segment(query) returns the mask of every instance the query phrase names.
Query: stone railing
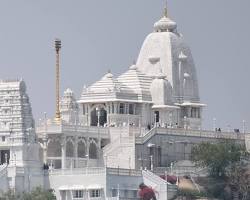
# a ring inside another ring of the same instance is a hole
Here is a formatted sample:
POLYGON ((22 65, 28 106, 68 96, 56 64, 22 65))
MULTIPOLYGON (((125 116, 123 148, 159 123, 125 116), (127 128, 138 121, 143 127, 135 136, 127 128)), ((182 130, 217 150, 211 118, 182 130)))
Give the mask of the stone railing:
POLYGON ((116 168, 107 168, 107 174, 111 175, 115 175, 128 176, 142 176, 142 174, 141 170, 128 169, 116 168))
POLYGON ((81 168, 63 169, 52 169, 48 170, 48 174, 51 175, 95 175, 106 174, 106 173, 110 175, 130 176, 142 176, 142 174, 141 170, 128 169, 116 168, 95 167, 92 167, 88 168, 81 168))
MULTIPOLYGON (((88 200, 105 200, 105 197, 89 197, 88 200)), ((79 198, 75 198, 74 200, 79 200, 79 198)))
POLYGON ((0 147, 8 147, 9 145, 7 137, 5 141, 0 141, 0 147))
POLYGON ((62 125, 53 124, 50 124, 42 126, 36 128, 36 131, 38 135, 47 134, 63 134, 61 133, 70 134, 74 134, 79 133, 90 134, 93 136, 97 136, 100 134, 101 137, 104 137, 109 138, 109 128, 107 127, 86 126, 78 125, 68 125, 60 124, 62 125))
POLYGON ((106 199, 104 200, 120 200, 120 198, 118 197, 106 197, 106 199))
POLYGON ((109 114, 109 120, 110 124, 115 124, 117 126, 128 126, 128 124, 136 124, 134 125, 139 126, 140 116, 140 115, 124 114, 109 114))
POLYGON ((143 176, 150 180, 152 182, 158 185, 165 184, 167 184, 166 180, 163 179, 158 176, 150 171, 146 170, 143 170, 142 172, 143 176))
POLYGON ((168 199, 168 185, 167 181, 152 173, 153 172, 143 170, 142 172, 143 178, 143 182, 147 185, 155 189, 158 198, 156 199, 168 199))
POLYGON ((140 200, 140 198, 134 197, 119 197, 118 200, 140 200))
POLYGON ((153 135, 158 134, 162 134, 180 136, 189 136, 207 138, 211 138, 228 139, 232 139, 245 140, 245 134, 241 133, 229 132, 219 132, 203 130, 196 130, 184 129, 166 128, 158 127, 152 129, 147 133, 144 136, 136 138, 136 143, 144 143, 148 141, 153 135))
POLYGON ((208 169, 206 168, 201 168, 193 166, 173 166, 172 169, 169 167, 158 167, 154 169, 154 173, 156 173, 158 175, 164 175, 169 174, 173 175, 178 176, 190 175, 195 177, 200 176, 207 176, 208 174, 208 169))
POLYGON ((64 169, 53 169, 49 170, 49 175, 96 175, 105 174, 106 172, 106 168, 102 167, 99 168, 93 167, 89 168, 80 168, 64 169))
POLYGON ((152 172, 147 170, 143 170, 142 172, 143 176, 143 180, 145 184, 150 186, 154 188, 157 192, 158 193, 156 193, 158 197, 157 199, 173 199, 177 192, 177 186, 174 184, 167 183, 167 181, 161 178, 157 175, 153 173, 152 172))
POLYGON ((143 143, 150 139, 152 136, 156 134, 156 129, 158 128, 155 127, 153 128, 146 133, 141 137, 136 138, 136 142, 139 141, 137 142, 141 141, 143 143))

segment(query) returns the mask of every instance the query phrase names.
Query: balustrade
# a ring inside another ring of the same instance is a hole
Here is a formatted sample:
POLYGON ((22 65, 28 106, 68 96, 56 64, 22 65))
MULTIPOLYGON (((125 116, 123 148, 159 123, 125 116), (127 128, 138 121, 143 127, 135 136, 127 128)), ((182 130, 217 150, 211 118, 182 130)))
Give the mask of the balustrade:
POLYGON ((136 140, 137 143, 144 143, 150 139, 153 135, 158 134, 162 134, 180 136, 188 136, 199 137, 210 138, 229 139, 235 139, 244 140, 245 138, 245 134, 232 132, 219 132, 203 130, 197 130, 181 129, 169 128, 155 127, 149 131, 144 135, 141 137, 137 137, 136 140))

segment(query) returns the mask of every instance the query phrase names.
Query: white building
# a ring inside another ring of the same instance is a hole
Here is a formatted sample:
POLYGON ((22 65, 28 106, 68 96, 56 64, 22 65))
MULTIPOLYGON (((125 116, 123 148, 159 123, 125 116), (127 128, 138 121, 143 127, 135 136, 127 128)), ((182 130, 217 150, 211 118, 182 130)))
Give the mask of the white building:
POLYGON ((1 114, 0 117, 0 142, 1 164, 0 181, 6 183, 6 185, 0 188, 8 189, 6 188, 12 188, 19 191, 27 190, 28 192, 33 187, 43 184, 43 173, 41 169, 41 161, 39 158, 39 152, 40 146, 37 141, 37 137, 35 133, 34 124, 31 107, 28 96, 26 92, 26 87, 24 81, 0 81, 0 102, 1 100, 0 109, 1 114))
POLYGON ((38 123, 35 135, 34 122, 29 101, 23 81, 0 81, 0 151, 1 155, 0 184, 2 189, 12 188, 19 191, 28 190, 39 185, 45 188, 53 188, 58 199, 137 199, 137 191, 139 183, 144 182, 156 189, 161 200, 169 198, 175 193, 176 187, 168 184, 156 175, 164 173, 173 161, 188 160, 192 146, 203 141, 218 141, 222 138, 231 138, 243 143, 245 139, 244 134, 234 133, 227 133, 202 130, 201 118, 203 105, 200 101, 196 71, 191 52, 183 37, 177 30, 177 24, 168 17, 165 9, 163 17, 154 24, 153 31, 146 38, 141 49, 136 63, 129 67, 124 73, 116 78, 110 71, 96 82, 88 87, 84 87, 80 98, 76 99, 72 91, 68 89, 64 92, 60 105, 61 120, 47 119, 46 115, 44 120, 38 123), (155 172, 144 171, 145 167, 155 172))

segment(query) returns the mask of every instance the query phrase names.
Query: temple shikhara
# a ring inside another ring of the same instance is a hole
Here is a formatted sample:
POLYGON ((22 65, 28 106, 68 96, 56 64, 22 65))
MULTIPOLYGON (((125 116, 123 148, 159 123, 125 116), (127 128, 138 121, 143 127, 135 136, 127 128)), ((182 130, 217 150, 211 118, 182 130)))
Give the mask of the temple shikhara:
POLYGON ((193 146, 204 141, 217 142, 226 138, 235 140, 249 147, 250 141, 247 133, 227 132, 202 130, 202 110, 205 104, 200 101, 197 74, 191 51, 177 28, 177 23, 170 19, 165 7, 163 15, 153 26, 153 31, 146 38, 143 43, 136 62, 129 66, 120 76, 114 76, 110 70, 93 84, 83 87, 82 93, 76 96, 72 90, 68 88, 60 96, 60 57, 61 41, 57 38, 55 42, 56 56, 56 93, 55 116, 50 119, 45 115, 42 120, 35 123, 25 83, 23 80, 6 80, 0 81, 0 190, 5 191, 12 189, 16 191, 30 191, 37 186, 54 189, 57 199, 66 200, 129 200, 139 199, 137 191, 139 184, 143 182, 157 191, 157 199, 164 200, 173 198, 177 191, 177 187, 158 176, 168 173, 178 175, 193 172, 200 176, 207 174, 206 169, 197 168, 190 160, 190 154, 193 146))

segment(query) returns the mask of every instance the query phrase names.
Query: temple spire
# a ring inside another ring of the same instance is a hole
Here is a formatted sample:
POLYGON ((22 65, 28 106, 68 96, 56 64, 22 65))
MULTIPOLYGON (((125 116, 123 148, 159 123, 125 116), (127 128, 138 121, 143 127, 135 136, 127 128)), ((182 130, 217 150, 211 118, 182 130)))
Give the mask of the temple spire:
POLYGON ((164 9, 164 14, 163 12, 164 16, 165 17, 167 18, 168 16, 167 1, 167 0, 166 1, 166 3, 164 9))

